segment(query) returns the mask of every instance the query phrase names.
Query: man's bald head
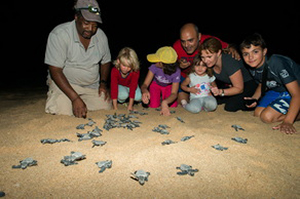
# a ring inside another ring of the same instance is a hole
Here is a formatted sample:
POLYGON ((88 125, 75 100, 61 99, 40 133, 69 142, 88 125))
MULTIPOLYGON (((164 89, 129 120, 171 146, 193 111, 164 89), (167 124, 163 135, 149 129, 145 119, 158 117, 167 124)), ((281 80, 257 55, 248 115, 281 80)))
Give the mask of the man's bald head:
POLYGON ((198 28, 195 24, 191 23, 186 23, 188 24, 183 25, 180 30, 180 36, 181 44, 184 50, 185 50, 187 54, 193 54, 197 49, 199 45, 199 40, 200 42, 201 35, 198 28))
POLYGON ((190 32, 195 32, 193 33, 197 35, 199 34, 199 30, 197 26, 195 24, 191 23, 186 23, 188 24, 184 24, 181 28, 180 31, 180 35, 185 32, 187 31, 190 32))

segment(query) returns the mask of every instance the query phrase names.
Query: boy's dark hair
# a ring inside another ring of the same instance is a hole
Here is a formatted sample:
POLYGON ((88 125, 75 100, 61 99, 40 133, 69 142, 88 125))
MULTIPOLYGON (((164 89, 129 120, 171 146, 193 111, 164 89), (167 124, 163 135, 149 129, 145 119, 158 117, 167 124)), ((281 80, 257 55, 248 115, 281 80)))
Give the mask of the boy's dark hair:
POLYGON ((162 63, 163 65, 163 72, 168 75, 171 75, 176 72, 178 66, 177 62, 176 62, 172 64, 168 64, 162 63))
POLYGON ((254 46, 259 46, 263 49, 267 48, 266 47, 266 44, 264 40, 260 34, 258 33, 254 33, 254 34, 247 37, 246 38, 240 45, 240 50, 243 50, 245 48, 250 48, 252 44, 254 46))

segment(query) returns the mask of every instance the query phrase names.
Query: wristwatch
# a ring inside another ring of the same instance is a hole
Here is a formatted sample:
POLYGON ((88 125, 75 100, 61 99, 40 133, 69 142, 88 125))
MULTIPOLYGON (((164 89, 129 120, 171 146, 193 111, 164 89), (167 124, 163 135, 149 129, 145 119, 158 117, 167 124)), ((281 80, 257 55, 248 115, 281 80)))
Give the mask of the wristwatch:
POLYGON ((224 89, 222 89, 221 97, 224 97, 225 96, 224 91, 224 89))

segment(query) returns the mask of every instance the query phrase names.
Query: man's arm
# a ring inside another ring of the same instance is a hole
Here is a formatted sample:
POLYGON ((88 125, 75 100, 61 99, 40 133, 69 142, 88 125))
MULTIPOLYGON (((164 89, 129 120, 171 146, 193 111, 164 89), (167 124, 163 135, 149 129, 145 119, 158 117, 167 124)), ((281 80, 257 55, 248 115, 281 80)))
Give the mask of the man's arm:
POLYGON ((111 62, 107 62, 109 63, 102 64, 100 67, 100 75, 101 73, 100 78, 101 78, 100 81, 99 92, 99 96, 101 96, 102 92, 105 94, 105 100, 108 100, 109 98, 109 93, 107 87, 107 83, 111 69, 110 66, 111 68, 111 62))
POLYGON ((49 69, 51 77, 58 87, 65 93, 72 103, 73 113, 75 116, 81 118, 81 117, 85 118, 87 113, 87 109, 85 104, 80 97, 76 92, 71 86, 64 74, 63 75, 62 69, 54 66, 49 66, 49 69))

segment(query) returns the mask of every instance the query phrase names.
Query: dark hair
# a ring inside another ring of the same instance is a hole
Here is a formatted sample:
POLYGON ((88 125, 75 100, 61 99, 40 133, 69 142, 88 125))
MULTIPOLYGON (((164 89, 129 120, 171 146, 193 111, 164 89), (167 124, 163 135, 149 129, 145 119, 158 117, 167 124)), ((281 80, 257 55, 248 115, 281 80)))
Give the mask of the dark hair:
MULTIPOLYGON (((195 65, 199 65, 202 60, 200 54, 198 54, 194 57, 193 61, 190 73, 191 73, 195 72, 195 65)), ((209 77, 212 77, 213 75, 213 69, 208 67, 205 65, 207 68, 206 72, 209 77)))
POLYGON ((250 48, 252 44, 254 46, 259 46, 263 49, 267 48, 266 47, 266 44, 264 40, 260 34, 258 33, 254 33, 254 34, 247 37, 246 38, 240 45, 240 50, 243 50, 245 48, 250 48))
POLYGON ((176 61, 175 63, 169 64, 162 63, 163 65, 163 72, 168 75, 171 75, 176 72, 178 65, 176 61))

